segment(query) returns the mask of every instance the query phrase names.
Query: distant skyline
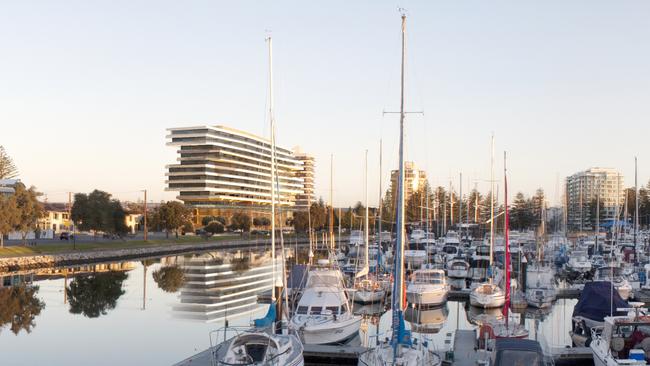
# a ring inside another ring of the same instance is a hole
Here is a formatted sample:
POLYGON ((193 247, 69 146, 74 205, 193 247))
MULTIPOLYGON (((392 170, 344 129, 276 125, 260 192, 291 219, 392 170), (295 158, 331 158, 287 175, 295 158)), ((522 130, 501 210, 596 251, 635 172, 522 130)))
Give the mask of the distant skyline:
MULTIPOLYGON (((209 1, 117 1, 7 2, 0 5, 3 56, 0 60, 0 122, 0 142, 15 161, 23 181, 46 193, 49 201, 67 201, 67 192, 87 192, 97 187, 121 199, 137 200, 147 188, 150 201, 173 199, 176 192, 164 192, 165 165, 175 162, 175 148, 165 146, 166 128, 201 125, 224 125, 264 136, 269 134, 267 111, 268 87, 266 38, 269 28, 274 41, 275 93, 278 144, 290 148, 297 145, 316 157, 316 196, 329 199, 329 155, 334 153, 334 205, 347 206, 364 200, 364 150, 369 149, 370 205, 376 205, 378 194, 378 150, 380 137, 384 144, 383 191, 390 188, 390 170, 396 169, 398 115, 381 113, 399 109, 400 21, 396 3, 375 1, 302 3, 283 1, 261 3, 249 1, 225 2, 209 1)), ((480 192, 489 192, 490 134, 495 133, 495 180, 503 181, 503 150, 508 150, 509 189, 529 195, 541 186, 553 205, 560 196, 565 176, 593 167, 611 167, 623 173, 626 188, 634 184, 634 155, 639 159, 639 185, 645 185, 650 178, 650 48, 650 1, 491 1, 468 0, 461 2, 401 1, 398 6, 408 8, 407 110, 424 112, 424 116, 408 115, 406 129, 406 157, 427 172, 431 186, 449 186, 450 179, 458 192, 458 173, 463 172, 464 193, 477 182, 480 192)))

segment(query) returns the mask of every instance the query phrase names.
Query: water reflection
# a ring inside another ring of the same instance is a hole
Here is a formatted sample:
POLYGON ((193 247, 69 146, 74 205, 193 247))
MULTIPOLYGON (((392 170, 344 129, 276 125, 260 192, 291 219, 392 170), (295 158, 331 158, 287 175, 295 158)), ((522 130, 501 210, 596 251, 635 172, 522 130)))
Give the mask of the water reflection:
POLYGON ((444 306, 433 308, 422 308, 410 307, 404 310, 404 314, 405 320, 411 324, 412 331, 420 333, 434 334, 439 332, 442 328, 447 319, 449 312, 446 303, 444 306))
POLYGON ((177 265, 172 265, 170 266, 162 267, 152 273, 152 276, 159 288, 166 292, 170 293, 174 293, 178 291, 185 282, 185 274, 184 270, 177 265))
MULTIPOLYGON (((209 322, 216 322, 229 320, 249 314, 260 309, 258 300, 261 295, 265 295, 269 297, 274 284, 273 275, 273 267, 270 252, 212 252, 180 259, 179 266, 171 270, 173 275, 178 276, 182 275, 185 281, 182 285, 180 292, 180 303, 173 307, 176 316, 188 319, 194 319, 209 322)), ((282 271, 281 260, 276 260, 275 278, 279 278, 282 271)))
POLYGON ((106 315, 109 310, 115 309, 118 300, 125 292, 122 288, 122 284, 128 277, 127 273, 123 272, 113 271, 88 275, 84 275, 75 277, 66 290, 67 297, 70 308, 69 311, 74 314, 82 314, 89 318, 95 318, 101 315, 106 315))
POLYGON ((8 325, 12 332, 17 335, 22 329, 29 334, 35 326, 34 320, 41 312, 45 306, 45 303, 36 297, 39 287, 25 284, 22 284, 0 289, 0 329, 8 325))

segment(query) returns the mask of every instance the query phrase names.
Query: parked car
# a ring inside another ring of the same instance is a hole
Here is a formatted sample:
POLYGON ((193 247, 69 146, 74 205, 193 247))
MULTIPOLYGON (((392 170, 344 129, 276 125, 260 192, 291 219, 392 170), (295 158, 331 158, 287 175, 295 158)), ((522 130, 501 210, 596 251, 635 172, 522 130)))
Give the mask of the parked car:
POLYGON ((74 235, 68 232, 62 232, 60 235, 60 240, 70 240, 74 239, 74 235))

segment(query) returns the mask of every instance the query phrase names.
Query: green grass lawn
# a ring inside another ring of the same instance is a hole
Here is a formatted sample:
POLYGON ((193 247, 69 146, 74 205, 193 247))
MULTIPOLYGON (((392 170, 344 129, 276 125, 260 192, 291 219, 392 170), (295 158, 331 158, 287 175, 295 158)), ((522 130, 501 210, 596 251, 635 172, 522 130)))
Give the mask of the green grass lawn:
POLYGON ((194 236, 182 236, 177 239, 171 236, 169 239, 158 239, 145 241, 141 240, 124 241, 118 240, 110 242, 95 242, 91 241, 81 242, 77 242, 73 248, 73 242, 68 242, 52 244, 42 244, 35 246, 15 246, 0 248, 0 257, 7 257, 26 256, 44 254, 56 254, 70 252, 80 252, 98 250, 132 248, 181 244, 190 244, 204 242, 216 242, 226 240, 240 239, 240 235, 234 235, 230 236, 218 236, 206 239, 194 236))

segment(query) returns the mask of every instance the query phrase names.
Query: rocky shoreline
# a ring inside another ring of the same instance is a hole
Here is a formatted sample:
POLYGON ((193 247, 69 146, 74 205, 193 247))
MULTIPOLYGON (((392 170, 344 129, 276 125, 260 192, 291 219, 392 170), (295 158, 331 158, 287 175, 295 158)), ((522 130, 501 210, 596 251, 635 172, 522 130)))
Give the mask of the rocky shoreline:
MULTIPOLYGON (((222 241, 187 244, 165 245, 145 247, 95 250, 78 252, 72 252, 48 255, 35 255, 14 257, 0 258, 0 272, 10 272, 62 266, 72 266, 76 265, 138 259, 162 257, 172 255, 193 252, 217 250, 239 249, 266 248, 270 247, 270 240, 236 240, 232 241, 222 241)), ((299 240, 298 244, 307 244, 307 240, 299 240)))

